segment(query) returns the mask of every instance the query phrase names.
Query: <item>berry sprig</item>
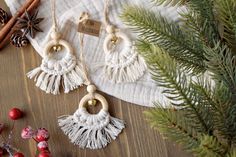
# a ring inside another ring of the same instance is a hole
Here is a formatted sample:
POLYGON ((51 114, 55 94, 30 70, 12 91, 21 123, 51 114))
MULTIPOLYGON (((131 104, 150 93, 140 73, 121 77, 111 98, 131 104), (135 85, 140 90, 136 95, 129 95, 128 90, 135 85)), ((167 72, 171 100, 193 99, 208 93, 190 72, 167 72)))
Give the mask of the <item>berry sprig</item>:
POLYGON ((40 128, 37 130, 36 131, 31 128, 33 127, 27 126, 29 127, 25 127, 22 131, 21 136, 23 139, 33 139, 37 144, 37 148, 38 152, 37 153, 37 157, 52 157, 48 146, 48 141, 50 136, 48 130, 47 130, 44 128, 40 128))
POLYGON ((4 130, 5 129, 5 125, 1 123, 0 124, 0 135, 2 139, 2 141, 0 143, 0 157, 1 157, 5 154, 7 154, 11 157, 24 157, 24 153, 23 155, 18 149, 13 146, 12 145, 13 133, 15 121, 23 117, 23 113, 20 109, 16 108, 14 108, 10 110, 8 114, 10 119, 14 121, 11 129, 9 135, 8 133, 8 138, 3 137, 3 135, 1 134, 4 130))

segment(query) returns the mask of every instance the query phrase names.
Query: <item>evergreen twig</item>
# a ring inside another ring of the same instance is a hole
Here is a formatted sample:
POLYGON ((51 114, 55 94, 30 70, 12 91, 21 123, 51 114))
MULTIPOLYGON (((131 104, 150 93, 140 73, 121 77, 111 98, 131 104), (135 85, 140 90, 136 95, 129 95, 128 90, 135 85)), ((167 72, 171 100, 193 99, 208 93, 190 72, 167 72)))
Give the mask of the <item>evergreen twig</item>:
POLYGON ((137 6, 126 7, 121 17, 134 31, 138 33, 139 40, 137 47, 140 53, 145 59, 153 79, 157 82, 157 85, 164 88, 163 94, 170 100, 171 105, 175 107, 174 109, 163 109, 160 103, 156 108, 149 111, 146 114, 151 124, 156 128, 165 136, 181 144, 188 150, 199 157, 236 157, 236 152, 235 150, 236 142, 236 54, 236 31, 236 0, 230 0, 153 0, 154 3, 176 6, 177 5, 186 5, 188 12, 180 13, 183 20, 181 24, 168 20, 161 15, 137 6))
POLYGON ((203 62, 204 58, 204 52, 203 48, 202 43, 197 40, 191 33, 183 31, 181 29, 175 22, 171 22, 162 16, 146 10, 142 8, 138 7, 126 7, 121 17, 135 32, 137 32, 140 38, 147 43, 149 43, 162 48, 177 60, 181 62, 181 64, 197 73, 205 71, 205 66, 203 62))

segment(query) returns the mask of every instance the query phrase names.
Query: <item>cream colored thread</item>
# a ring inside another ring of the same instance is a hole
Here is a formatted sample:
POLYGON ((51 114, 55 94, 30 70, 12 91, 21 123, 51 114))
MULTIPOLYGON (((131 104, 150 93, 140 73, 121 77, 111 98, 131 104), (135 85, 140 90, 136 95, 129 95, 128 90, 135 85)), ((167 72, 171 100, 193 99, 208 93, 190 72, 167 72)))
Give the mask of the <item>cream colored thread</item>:
POLYGON ((108 17, 109 11, 109 6, 110 0, 105 0, 104 5, 104 20, 105 26, 110 25, 109 16, 108 17))
POLYGON ((53 29, 51 33, 51 37, 55 42, 56 44, 54 45, 59 45, 59 42, 61 35, 59 32, 58 24, 56 16, 56 2, 55 0, 51 0, 51 13, 53 24, 53 29))
POLYGON ((111 41, 115 39, 116 40, 113 44, 112 42, 111 52, 113 52, 116 48, 118 41, 119 38, 117 38, 116 33, 116 32, 120 31, 112 24, 111 23, 109 17, 109 8, 110 0, 104 0, 104 18, 105 30, 106 30, 108 34, 112 34, 113 37, 112 37, 111 41))
POLYGON ((50 3, 51 1, 51 14, 53 21, 53 31, 58 32, 58 26, 56 16, 56 8, 55 10, 56 6, 55 2, 56 4, 55 0, 51 0, 50 3))
MULTIPOLYGON (((80 50, 80 59, 84 73, 84 77, 86 81, 86 83, 87 81, 90 86, 91 83, 91 79, 89 78, 88 69, 85 62, 84 55, 84 34, 80 33, 79 34, 80 50)), ((83 12, 80 17, 80 18, 79 22, 83 23, 87 21, 89 17, 89 14, 84 12, 83 12)))

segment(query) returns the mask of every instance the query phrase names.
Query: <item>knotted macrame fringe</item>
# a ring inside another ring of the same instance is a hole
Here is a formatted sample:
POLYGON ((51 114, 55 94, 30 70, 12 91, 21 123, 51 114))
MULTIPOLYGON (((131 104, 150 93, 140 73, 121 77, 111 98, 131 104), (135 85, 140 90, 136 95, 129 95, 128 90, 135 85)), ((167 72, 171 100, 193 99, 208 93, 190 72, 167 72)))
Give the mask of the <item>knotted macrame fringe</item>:
MULTIPOLYGON (((129 58, 127 57, 123 57, 123 59, 120 59, 119 58, 120 62, 124 62, 124 64, 119 64, 119 65, 108 63, 104 65, 103 70, 102 76, 106 79, 110 80, 110 81, 115 83, 128 82, 134 82, 144 75, 145 72, 147 68, 146 69, 146 65, 144 59, 137 54, 135 54, 129 58)), ((110 55, 107 60, 112 60, 110 59, 117 60, 118 60, 117 55, 109 54, 110 55)))
POLYGON ((67 93, 70 91, 75 89, 82 85, 84 81, 81 75, 82 70, 81 72, 79 65, 76 65, 74 69, 63 74, 55 74, 49 73, 41 69, 43 68, 39 67, 38 67, 28 73, 27 72, 27 77, 31 79, 34 78, 35 83, 36 81, 36 86, 47 93, 51 93, 55 95, 60 93, 60 86, 62 82, 64 88, 64 92, 67 93))
POLYGON ((60 126, 62 130, 69 138, 73 144, 78 145, 82 148, 96 149, 100 149, 105 147, 109 142, 110 144, 111 140, 115 140, 125 126, 123 121, 119 119, 110 116, 108 112, 101 110, 98 114, 94 115, 89 114, 86 110, 82 109, 78 109, 75 113, 74 115, 66 116, 63 117, 58 120, 60 126))

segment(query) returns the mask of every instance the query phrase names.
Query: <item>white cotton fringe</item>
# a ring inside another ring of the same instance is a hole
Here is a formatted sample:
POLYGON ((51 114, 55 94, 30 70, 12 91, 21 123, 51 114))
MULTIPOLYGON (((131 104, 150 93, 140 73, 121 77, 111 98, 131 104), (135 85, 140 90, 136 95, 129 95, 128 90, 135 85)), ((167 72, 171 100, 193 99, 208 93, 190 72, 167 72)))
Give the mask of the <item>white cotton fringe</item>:
POLYGON ((77 145, 81 148, 98 149, 104 148, 107 144, 111 142, 111 140, 115 140, 117 136, 121 133, 122 129, 125 128, 124 122, 121 120, 110 116, 110 114, 102 109, 98 114, 89 114, 86 109, 82 108, 83 109, 78 109, 74 114, 74 115, 64 117, 59 119, 58 121, 60 126, 62 130, 69 138, 73 144, 77 145))
POLYGON ((128 51, 131 53, 121 54, 118 53, 120 52, 111 52, 107 54, 106 53, 105 64, 103 67, 103 71, 101 76, 109 80, 114 83, 131 82, 136 82, 139 78, 143 76, 147 68, 147 67, 143 58, 140 56, 138 54, 135 50, 134 45, 132 49, 133 50, 128 51))
POLYGON ((28 73, 27 72, 27 77, 31 79, 34 78, 35 83, 36 81, 36 86, 47 93, 51 93, 55 95, 60 93, 60 89, 61 83, 64 88, 64 92, 67 93, 70 91, 75 89, 82 85, 84 81, 81 74, 82 72, 81 67, 78 62, 77 62, 75 57, 71 56, 66 58, 62 60, 58 61, 46 60, 48 59, 43 59, 41 66, 36 68, 28 73))

